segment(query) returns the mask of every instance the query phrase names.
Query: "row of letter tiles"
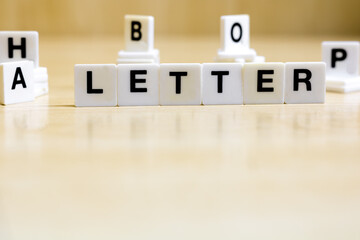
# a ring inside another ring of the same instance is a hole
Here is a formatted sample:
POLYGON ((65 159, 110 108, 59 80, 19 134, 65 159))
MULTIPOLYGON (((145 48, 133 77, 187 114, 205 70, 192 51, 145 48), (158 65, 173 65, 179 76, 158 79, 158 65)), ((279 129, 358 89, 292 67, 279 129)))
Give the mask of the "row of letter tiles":
POLYGON ((20 61, 18 62, 9 62, 0 64, 0 103, 5 105, 23 102, 34 101, 34 63, 30 61, 20 61))
POLYGON ((8 62, 12 61, 12 62, 16 61, 27 60, 34 61, 35 67, 39 67, 39 37, 37 32, 33 31, 0 31, 0 63, 8 62))
POLYGON ((325 64, 320 62, 291 63, 208 63, 200 64, 196 63, 184 64, 122 64, 117 66, 113 64, 75 65, 75 105, 84 107, 101 106, 181 105, 188 105, 237 104, 271 104, 294 103, 323 103, 325 99, 325 64))

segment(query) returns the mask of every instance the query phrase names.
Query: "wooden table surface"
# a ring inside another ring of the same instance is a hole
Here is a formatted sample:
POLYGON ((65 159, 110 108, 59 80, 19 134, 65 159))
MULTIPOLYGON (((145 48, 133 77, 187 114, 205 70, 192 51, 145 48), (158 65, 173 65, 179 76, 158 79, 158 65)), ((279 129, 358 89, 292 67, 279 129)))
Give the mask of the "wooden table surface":
MULTIPOLYGON (((327 93, 326 104, 301 105, 211 106, 164 107, 74 108, 73 69, 75 63, 115 63, 117 53, 124 45, 120 36, 110 37, 52 37, 40 36, 40 64, 49 68, 50 94, 30 103, 0 107, 0 240, 33 240, 152 239, 156 240, 197 239, 292 239, 360 239, 360 93, 344 94, 327 93)), ((253 36, 252 46, 269 61, 320 61, 322 40, 359 40, 360 37, 321 37, 253 36)), ((160 50, 162 62, 211 62, 219 45, 218 37, 173 37, 158 37, 156 44, 160 50)))

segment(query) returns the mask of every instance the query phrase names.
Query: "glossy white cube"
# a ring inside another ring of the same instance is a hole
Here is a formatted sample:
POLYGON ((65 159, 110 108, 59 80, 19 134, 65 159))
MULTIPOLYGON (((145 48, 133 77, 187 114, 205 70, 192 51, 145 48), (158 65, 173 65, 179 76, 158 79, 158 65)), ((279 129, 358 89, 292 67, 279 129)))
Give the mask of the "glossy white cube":
POLYGON ((39 68, 34 68, 34 82, 48 82, 48 77, 47 68, 45 67, 37 67, 39 68))
POLYGON ((353 84, 340 86, 328 85, 327 83, 326 90, 329 91, 334 92, 347 93, 360 91, 360 84, 353 84))
POLYGON ((34 63, 30 61, 20 61, 16 62, 9 62, 0 64, 0 103, 5 105, 17 103, 33 101, 34 99, 34 63))
POLYGON ((47 68, 44 67, 34 68, 34 89, 35 97, 38 97, 46 94, 49 92, 48 79, 47 68))
POLYGON ((225 16, 221 16, 221 25, 220 29, 221 43, 221 50, 225 52, 231 52, 235 53, 237 52, 241 52, 250 48, 250 24, 249 15, 227 15, 225 16))
POLYGON ((195 63, 190 63, 188 64, 160 64, 160 105, 201 105, 201 64, 195 63), (177 76, 171 76, 180 72, 186 74, 186 76, 181 76, 179 81, 176 80, 177 76), (180 88, 175 87, 177 82, 180 82, 180 88))
POLYGON ((138 52, 120 51, 118 53, 118 57, 121 59, 127 58, 132 59, 158 59, 159 57, 159 50, 157 49, 152 49, 154 50, 143 52, 138 52))
POLYGON ((156 64, 157 62, 156 60, 152 59, 137 59, 125 58, 127 59, 118 58, 117 60, 117 64, 156 64))
POLYGON ((0 31, 0 63, 13 61, 17 61, 28 60, 32 61, 36 68, 39 66, 39 39, 38 32, 32 31, 0 31), (9 41, 12 41, 12 45, 14 48, 12 49, 9 41), (20 46, 24 47, 21 49, 17 49, 21 47, 20 46))
POLYGON ((49 90, 48 82, 35 82, 34 85, 34 91, 35 97, 38 97, 48 94, 49 90))
POLYGON ((337 86, 347 86, 356 85, 360 85, 360 76, 355 76, 357 77, 351 77, 339 79, 329 78, 327 76, 326 81, 326 85, 337 86))
POLYGON ((132 52, 143 52, 152 51, 154 48, 154 17, 150 16, 132 15, 125 15, 125 50, 132 52))
POLYGON ((155 105, 159 105, 159 64, 121 64, 117 66, 118 72, 118 106, 138 106, 155 105))
POLYGON ((326 90, 325 81, 325 71, 326 65, 322 62, 290 62, 285 64, 285 103, 289 104, 298 103, 325 103, 325 94, 326 90))
POLYGON ((119 64, 123 64, 142 63, 156 63, 158 64, 160 62, 159 51, 160 50, 154 49, 153 50, 145 52, 135 52, 123 51, 119 51, 118 56, 117 63, 119 64))
POLYGON ((34 74, 37 75, 47 75, 48 73, 47 68, 45 67, 36 67, 38 68, 34 68, 34 74))
POLYGON ((256 56, 253 61, 255 63, 265 63, 266 62, 266 58, 263 56, 256 56))
POLYGON ((243 104, 242 81, 242 72, 243 64, 239 63, 204 63, 202 69, 202 101, 204 105, 223 104, 243 104))
POLYGON ((222 58, 218 56, 216 58, 215 56, 214 62, 217 63, 240 63, 244 64, 246 62, 244 58, 222 58))
POLYGON ((74 72, 75 100, 75 106, 82 107, 90 107, 113 106, 117 106, 117 69, 115 64, 79 64, 75 66, 74 72), (89 86, 91 90, 92 89, 89 93, 88 91, 89 86), (91 78, 88 78, 90 72, 91 78), (91 85, 88 85, 88 82, 91 83, 91 85))
POLYGON ((244 88, 244 104, 280 104, 284 103, 284 85, 285 67, 284 63, 246 63, 243 68, 244 88))
POLYGON ((257 54, 255 50, 250 48, 248 49, 244 49, 240 51, 242 52, 228 51, 226 52, 220 49, 218 50, 217 57, 218 62, 238 62, 242 59, 247 62, 254 62, 256 59, 256 54, 257 54))
POLYGON ((34 74, 34 82, 48 82, 48 75, 46 74, 34 74))
POLYGON ((328 41, 322 43, 322 59, 326 64, 326 71, 327 79, 332 80, 342 80, 346 78, 353 77, 357 77, 359 74, 359 42, 353 41, 328 41), (344 60, 340 60, 344 57, 344 53, 339 51, 346 51, 346 57, 344 60), (336 60, 336 57, 341 59, 336 60), (335 58, 332 58, 332 56, 335 56, 335 58))

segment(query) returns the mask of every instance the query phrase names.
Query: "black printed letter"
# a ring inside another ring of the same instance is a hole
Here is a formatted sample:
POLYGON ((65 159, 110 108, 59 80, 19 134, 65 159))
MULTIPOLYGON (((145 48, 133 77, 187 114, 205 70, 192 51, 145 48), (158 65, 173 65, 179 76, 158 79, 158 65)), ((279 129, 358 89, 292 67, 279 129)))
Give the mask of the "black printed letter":
POLYGON ((132 21, 131 24, 131 40, 136 41, 140 41, 142 37, 141 28, 141 23, 138 21, 132 21), (138 34, 135 34, 136 33, 138 34))
POLYGON ((130 92, 147 92, 147 88, 136 88, 136 83, 146 83, 146 80, 144 79, 136 79, 136 75, 139 74, 147 74, 147 70, 131 70, 130 73, 130 92))
POLYGON ((294 91, 298 91, 299 89, 299 83, 302 82, 306 84, 306 89, 307 91, 311 91, 311 84, 310 80, 312 76, 312 72, 310 70, 306 69, 294 69, 294 91), (300 74, 304 74, 306 75, 305 78, 300 79, 300 74))
POLYGON ((90 94, 103 94, 103 89, 93 89, 92 86, 92 71, 87 71, 87 93, 90 94))
POLYGON ((12 88, 10 89, 15 90, 16 86, 16 85, 20 84, 24 87, 22 88, 27 88, 24 77, 22 71, 20 67, 17 67, 15 73, 14 79, 13 81, 12 88), (18 81, 18 77, 20 77, 20 78, 18 81))
POLYGON ((346 59, 347 57, 347 52, 343 49, 332 49, 331 54, 331 68, 335 68, 337 60, 338 61, 342 61, 346 59), (341 53, 341 56, 339 57, 337 57, 337 53, 341 53))
POLYGON ((271 88, 265 88, 263 87, 263 83, 269 83, 273 82, 273 79, 267 79, 263 78, 263 75, 266 74, 274 74, 274 70, 258 70, 257 83, 257 92, 274 92, 274 88, 270 87, 271 88))
POLYGON ((176 78, 176 94, 181 94, 181 78, 182 76, 186 76, 188 75, 187 72, 171 72, 170 71, 169 76, 175 76, 176 78))
POLYGON ((223 76, 228 75, 229 75, 229 71, 213 71, 212 70, 211 75, 215 75, 218 76, 218 93, 222 93, 223 91, 223 76))
POLYGON ((235 23, 232 25, 231 32, 231 37, 234 42, 239 42, 241 40, 242 36, 242 28, 240 24, 239 23, 235 23), (238 27, 239 29, 239 37, 236 39, 234 36, 234 31, 235 27, 238 27))
POLYGON ((21 51, 21 56, 22 58, 26 58, 26 38, 21 38, 21 45, 14 45, 13 40, 13 38, 8 38, 8 56, 9 58, 13 58, 14 56, 14 50, 16 50, 16 49, 21 51))

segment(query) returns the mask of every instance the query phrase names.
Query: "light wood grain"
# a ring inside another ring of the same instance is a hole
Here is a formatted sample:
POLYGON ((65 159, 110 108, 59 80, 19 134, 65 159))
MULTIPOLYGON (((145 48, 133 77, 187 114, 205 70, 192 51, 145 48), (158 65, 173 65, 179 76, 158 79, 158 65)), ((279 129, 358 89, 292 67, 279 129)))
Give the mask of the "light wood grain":
MULTIPOLYGON (((301 105, 146 107, 96 108, 74 108, 73 69, 75 63, 115 63, 117 51, 124 47, 121 37, 97 38, 60 38, 40 37, 40 64, 48 67, 50 80, 50 94, 31 103, 0 107, 0 240, 6 240, 151 239, 345 239, 359 239, 360 207, 360 93, 346 94, 327 93, 326 104, 301 105)), ((253 36, 252 46, 270 61, 320 61, 320 42, 331 37, 294 38, 253 36)), ((162 62, 207 62, 213 59, 219 44, 218 38, 200 37, 157 38, 156 46, 161 50, 162 62)), ((355 36, 351 40, 360 40, 355 36)))

